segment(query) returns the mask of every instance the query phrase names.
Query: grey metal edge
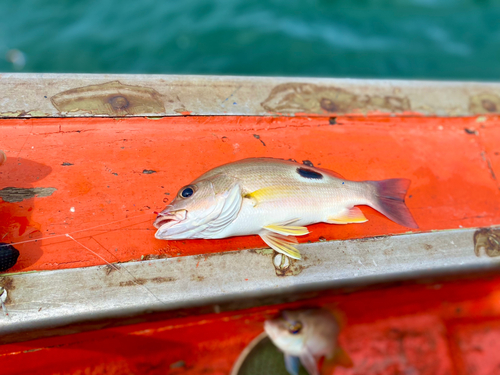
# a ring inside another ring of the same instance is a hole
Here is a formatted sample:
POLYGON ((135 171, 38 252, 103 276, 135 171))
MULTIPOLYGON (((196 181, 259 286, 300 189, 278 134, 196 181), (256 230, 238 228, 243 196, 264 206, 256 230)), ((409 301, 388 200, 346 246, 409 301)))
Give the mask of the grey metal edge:
POLYGON ((392 236, 355 240, 323 242, 299 245, 303 260, 279 263, 281 256, 274 253, 269 249, 239 251, 215 254, 125 263, 117 265, 117 269, 105 266, 28 273, 14 274, 0 278, 0 284, 7 288, 8 296, 6 307, 9 316, 0 315, 0 336, 22 331, 55 327, 95 319, 113 318, 154 311, 160 311, 241 300, 248 298, 271 296, 286 293, 354 285, 362 281, 376 282, 442 274, 447 271, 455 272, 500 269, 499 259, 484 255, 482 250, 474 247, 478 231, 474 229, 457 229, 437 232, 392 236))
POLYGON ((402 114, 418 114, 438 116, 474 116, 500 113, 500 83, 382 80, 311 78, 206 76, 178 75, 73 74, 2 73, 0 77, 0 118, 61 117, 102 116, 106 117, 129 116, 229 115, 273 115, 296 116, 304 113, 322 115, 379 113, 402 114))

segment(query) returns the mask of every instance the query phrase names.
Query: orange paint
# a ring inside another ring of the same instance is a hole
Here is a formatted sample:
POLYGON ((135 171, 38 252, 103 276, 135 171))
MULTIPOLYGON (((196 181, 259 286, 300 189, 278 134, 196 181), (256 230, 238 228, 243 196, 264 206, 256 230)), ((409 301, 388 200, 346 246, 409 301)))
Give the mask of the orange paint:
MULTIPOLYGON (((0 236, 9 243, 44 238, 40 241, 16 245, 21 253, 18 263, 11 271, 41 270, 98 265, 103 261, 66 237, 67 233, 111 262, 138 260, 143 256, 154 255, 171 257, 261 247, 266 247, 256 236, 217 240, 162 241, 154 239, 153 212, 162 210, 179 189, 206 171, 221 164, 249 157, 270 157, 310 161, 316 166, 333 170, 352 180, 379 179, 402 177, 412 179, 407 203, 422 231, 500 225, 499 154, 500 119, 489 117, 482 128, 475 118, 378 117, 337 117, 335 125, 329 125, 329 117, 302 117, 288 118, 235 116, 203 117, 169 117, 153 121, 145 118, 109 119, 105 118, 0 120, 0 138, 8 159, 0 169, 0 187, 52 187, 57 189, 52 195, 11 203, 0 201, 0 236), (466 133, 465 128, 475 127, 479 135, 466 133)), ((300 242, 310 241, 344 239, 403 233, 409 231, 368 208, 362 207, 369 221, 363 224, 338 225, 318 224, 310 227, 312 234, 299 238, 300 242)))

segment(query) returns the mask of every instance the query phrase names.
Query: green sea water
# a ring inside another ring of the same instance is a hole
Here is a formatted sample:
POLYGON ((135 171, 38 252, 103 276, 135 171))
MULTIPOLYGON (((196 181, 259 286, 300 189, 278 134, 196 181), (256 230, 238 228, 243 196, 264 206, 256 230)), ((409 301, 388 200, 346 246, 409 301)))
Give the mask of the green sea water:
POLYGON ((500 77, 500 1, 476 0, 250 0, 216 0, 212 1, 190 0, 175 1, 163 0, 2 0, 0 4, 0 72, 144 73, 346 77, 487 80, 498 81, 500 77))

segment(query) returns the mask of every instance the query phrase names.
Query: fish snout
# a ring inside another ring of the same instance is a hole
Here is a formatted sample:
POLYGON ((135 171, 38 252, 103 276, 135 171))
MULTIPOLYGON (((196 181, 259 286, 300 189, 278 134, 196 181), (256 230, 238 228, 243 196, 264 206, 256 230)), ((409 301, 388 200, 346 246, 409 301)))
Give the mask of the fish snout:
POLYGON ((154 223, 153 224, 155 228, 159 229, 167 225, 169 227, 186 219, 187 211, 188 210, 182 209, 181 210, 171 211, 165 210, 159 213, 154 223))

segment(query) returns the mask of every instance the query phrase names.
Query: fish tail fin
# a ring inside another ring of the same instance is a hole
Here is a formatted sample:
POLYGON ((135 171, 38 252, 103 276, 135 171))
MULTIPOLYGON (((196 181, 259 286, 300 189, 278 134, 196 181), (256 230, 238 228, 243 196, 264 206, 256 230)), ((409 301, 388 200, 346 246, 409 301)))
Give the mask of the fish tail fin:
POLYGON ((373 181, 365 181, 375 188, 374 196, 370 205, 370 206, 384 215, 391 220, 401 225, 411 228, 418 228, 418 226, 405 203, 404 199, 411 182, 409 179, 385 179, 387 180, 373 181))

